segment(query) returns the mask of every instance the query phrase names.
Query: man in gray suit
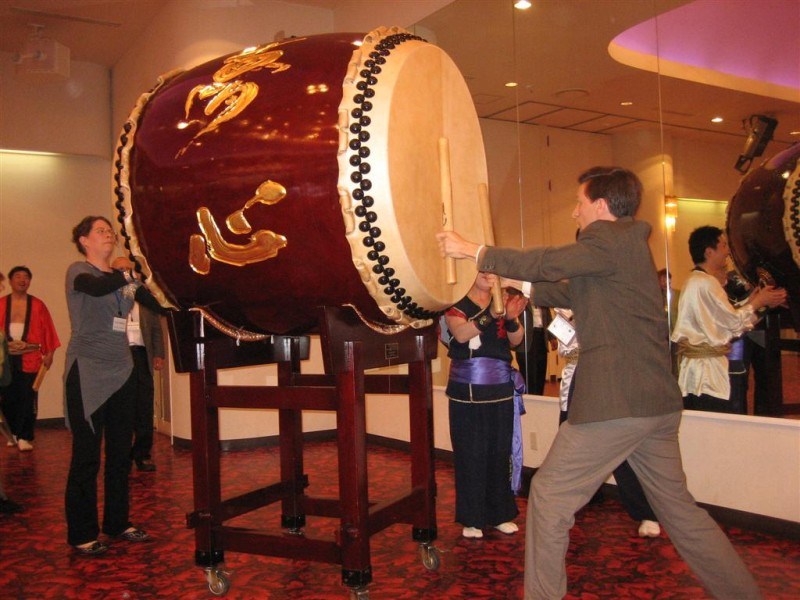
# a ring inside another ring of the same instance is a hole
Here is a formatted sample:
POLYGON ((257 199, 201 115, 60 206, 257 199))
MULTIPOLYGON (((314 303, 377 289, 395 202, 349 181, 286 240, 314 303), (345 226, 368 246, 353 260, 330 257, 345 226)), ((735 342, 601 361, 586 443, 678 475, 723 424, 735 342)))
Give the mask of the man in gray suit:
POLYGON ((565 558, 575 512, 584 505, 617 465, 627 459, 638 477, 657 516, 683 558, 715 598, 761 599, 759 588, 724 534, 688 492, 681 462, 678 434, 682 406, 680 390, 671 372, 667 324, 654 264, 647 242, 651 226, 632 219, 641 201, 642 185, 634 173, 618 167, 596 167, 581 174, 574 217, 581 231, 576 243, 564 246, 513 250, 479 246, 450 231, 437 234, 442 255, 476 260, 479 270, 533 283, 531 300, 536 305, 572 308, 581 346, 568 422, 562 425, 547 456, 532 482, 528 504, 525 567, 525 600, 562 598, 567 592, 565 558))

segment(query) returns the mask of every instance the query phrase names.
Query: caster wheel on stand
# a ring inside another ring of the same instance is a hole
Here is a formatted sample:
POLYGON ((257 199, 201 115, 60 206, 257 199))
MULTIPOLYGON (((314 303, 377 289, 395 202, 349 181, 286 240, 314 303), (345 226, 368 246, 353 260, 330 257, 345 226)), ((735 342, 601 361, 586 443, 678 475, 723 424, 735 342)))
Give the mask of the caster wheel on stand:
POLYGON ((229 576, 231 574, 218 565, 217 567, 209 567, 204 570, 209 590, 213 595, 220 596, 224 595, 230 590, 230 581, 229 576))
POLYGON ((424 567, 430 571, 435 571, 439 569, 441 562, 441 553, 439 549, 429 544, 420 544, 420 556, 424 567))
POLYGON ((365 586, 363 587, 357 587, 349 589, 349 596, 350 600, 369 600, 369 589, 365 586))

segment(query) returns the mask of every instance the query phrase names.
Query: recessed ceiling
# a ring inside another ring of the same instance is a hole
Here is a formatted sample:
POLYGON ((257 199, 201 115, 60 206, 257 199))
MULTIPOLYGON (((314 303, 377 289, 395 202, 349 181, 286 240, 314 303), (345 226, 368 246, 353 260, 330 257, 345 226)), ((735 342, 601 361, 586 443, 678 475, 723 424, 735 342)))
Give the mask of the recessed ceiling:
POLYGON ((720 10, 719 0, 696 0, 636 25, 620 34, 611 42, 609 50, 617 60, 635 67, 648 69, 669 76, 755 94, 795 101, 800 100, 800 33, 797 28, 800 21, 800 3, 796 0, 760 0, 756 2, 738 2, 728 10, 720 10))
POLYGON ((480 117, 516 121, 519 105, 519 119, 527 123, 605 133, 663 122, 672 135, 696 138, 724 135, 731 139, 747 137, 742 123, 754 114, 766 114, 780 120, 774 138, 786 145, 800 140, 788 132, 800 130, 800 87, 795 83, 800 74, 800 0, 654 0, 650 2, 639 0, 589 1, 583 0, 537 0, 529 10, 514 12, 509 3, 478 0, 459 0, 421 21, 419 31, 445 49, 465 73, 480 117), (657 67, 648 71, 622 64, 609 55, 609 45, 616 39, 617 43, 632 31, 637 33, 640 46, 630 45, 639 52, 663 51, 657 60, 648 55, 656 65, 690 60, 685 56, 696 56, 685 70, 698 70, 701 63, 706 71, 703 78, 676 78, 674 69, 659 76, 657 67), (753 93, 755 89, 709 84, 708 72, 723 65, 737 77, 758 81, 758 65, 764 70, 764 78, 771 82, 777 70, 783 73, 779 81, 789 81, 782 94, 753 93), (591 111, 603 117, 570 123, 569 111, 591 111), (733 65, 746 54, 749 71, 736 71, 733 65), (502 83, 512 79, 521 85, 510 91, 502 83), (720 124, 711 123, 711 118, 719 114, 726 119, 720 124), (564 93, 571 89, 586 90, 585 95, 564 93), (795 80, 784 76, 794 71, 795 80), (554 107, 562 109, 562 114, 552 112, 554 107))

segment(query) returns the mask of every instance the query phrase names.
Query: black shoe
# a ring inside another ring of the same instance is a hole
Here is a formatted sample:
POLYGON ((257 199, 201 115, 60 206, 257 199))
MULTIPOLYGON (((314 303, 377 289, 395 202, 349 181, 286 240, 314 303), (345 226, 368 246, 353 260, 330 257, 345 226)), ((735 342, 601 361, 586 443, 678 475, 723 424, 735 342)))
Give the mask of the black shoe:
POLYGON ((109 549, 108 545, 99 541, 95 541, 88 546, 79 546, 77 545, 73 546, 74 550, 78 553, 82 555, 89 556, 94 556, 99 555, 105 553, 109 549))
POLYGON ((135 460, 138 470, 147 472, 151 472, 156 471, 156 467, 152 460, 148 459, 144 459, 140 460, 135 460))
POLYGON ((0 513, 7 514, 12 514, 22 512, 24 511, 24 507, 21 505, 9 499, 4 499, 0 498, 0 513))
POLYGON ((132 528, 128 531, 126 531, 116 536, 115 537, 121 540, 132 542, 143 542, 149 539, 149 535, 143 530, 136 528, 132 528))

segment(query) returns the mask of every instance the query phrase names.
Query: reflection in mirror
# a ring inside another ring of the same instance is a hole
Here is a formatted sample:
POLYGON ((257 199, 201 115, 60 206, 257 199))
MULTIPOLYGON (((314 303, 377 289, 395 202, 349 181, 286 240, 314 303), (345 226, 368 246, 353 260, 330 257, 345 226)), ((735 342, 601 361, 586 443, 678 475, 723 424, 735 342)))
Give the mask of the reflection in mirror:
MULTIPOLYGON (((576 224, 572 218, 578 174, 593 165, 621 164, 635 170, 645 183, 646 195, 638 217, 655 224, 651 244, 659 266, 665 265, 663 214, 664 189, 659 122, 658 74, 624 65, 610 57, 607 46, 618 34, 654 16, 650 2, 601 2, 553 1, 535 2, 529 10, 516 10, 511 1, 458 0, 418 24, 415 32, 439 45, 453 58, 467 80, 480 119, 486 149, 495 239, 499 245, 516 247, 565 244, 574 241, 576 224)), ((564 361, 551 352, 548 375, 558 377, 564 361)), ((547 395, 559 395, 556 381, 544 388, 547 395)))
POLYGON ((745 341, 754 353, 755 386, 751 383, 749 412, 761 415, 788 415, 800 413, 800 400, 797 396, 798 359, 795 328, 800 329, 800 234, 796 216, 792 221, 792 189, 796 186, 798 145, 800 134, 800 10, 794 0, 767 0, 760 2, 719 3, 712 0, 696 0, 665 11, 658 1, 657 65, 647 59, 647 48, 636 44, 637 31, 631 30, 615 41, 629 50, 620 58, 628 64, 660 72, 665 163, 671 171, 664 179, 673 185, 666 191, 672 206, 673 228, 669 233, 669 255, 674 287, 680 290, 693 266, 688 250, 688 236, 697 226, 714 225, 727 231, 738 277, 758 286, 760 270, 771 271, 777 284, 788 289, 794 317, 787 311, 771 312, 745 341))
MULTIPOLYGON (((734 167, 745 146, 752 115, 761 115, 779 120, 772 140, 766 147, 765 158, 800 140, 800 35, 800 15, 795 0, 725 3, 708 0, 673 0, 596 2, 539 0, 526 11, 514 10, 512 1, 458 0, 417 24, 416 32, 442 47, 454 60, 467 79, 481 122, 487 155, 495 235, 498 244, 520 246, 569 243, 575 232, 572 214, 576 173, 593 164, 621 164, 638 172, 647 190, 638 218, 653 225, 651 244, 657 268, 670 266, 674 287, 679 289, 691 267, 686 239, 694 226, 709 223, 724 227, 727 203, 738 188, 741 175, 734 167), (706 65, 692 62, 704 57, 714 62, 706 65)), ((754 168, 764 159, 753 159, 754 168)))

